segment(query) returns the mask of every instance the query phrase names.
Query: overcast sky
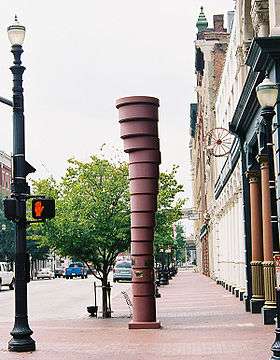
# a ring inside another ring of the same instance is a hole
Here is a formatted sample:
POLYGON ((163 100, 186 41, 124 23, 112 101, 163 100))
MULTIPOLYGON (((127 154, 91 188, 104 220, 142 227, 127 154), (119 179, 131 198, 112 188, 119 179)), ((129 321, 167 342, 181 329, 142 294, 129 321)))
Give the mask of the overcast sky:
MULTIPOLYGON (((158 97, 161 103, 159 124, 162 156, 162 170, 170 168, 173 163, 180 165, 178 180, 184 184, 187 196, 190 192, 189 155, 189 103, 195 100, 194 56, 195 24, 202 4, 210 26, 213 14, 225 13, 234 7, 234 0, 206 0, 202 1, 192 0, 83 0, 79 1, 67 0, 11 0, 0 2, 0 96, 11 97, 11 74, 9 70, 12 60, 6 29, 13 21, 14 13, 18 15, 19 21, 26 26, 26 36, 24 47, 23 62, 27 69, 24 75, 26 129, 26 159, 37 168, 36 178, 51 175, 57 178, 64 174, 68 158, 73 156, 86 161, 91 154, 96 153, 103 143, 122 148, 122 143, 119 137, 118 114, 114 104, 118 97, 133 95, 146 95, 158 97)), ((12 147, 12 133, 11 110, 0 104, 1 140, 0 149, 11 153, 12 147)))

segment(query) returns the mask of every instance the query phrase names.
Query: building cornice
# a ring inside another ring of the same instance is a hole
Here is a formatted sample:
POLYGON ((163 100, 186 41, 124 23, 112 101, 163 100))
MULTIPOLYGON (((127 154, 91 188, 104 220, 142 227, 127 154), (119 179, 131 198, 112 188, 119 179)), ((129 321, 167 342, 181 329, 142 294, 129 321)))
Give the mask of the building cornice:
POLYGON ((280 54, 280 36, 275 36, 271 37, 265 37, 255 38, 250 47, 246 61, 246 64, 251 67, 254 72, 269 71, 272 67, 275 60, 279 58, 280 54))
POLYGON ((253 120, 255 115, 259 108, 259 104, 257 100, 255 90, 257 85, 262 82, 265 76, 265 73, 270 71, 274 63, 280 56, 280 36, 275 37, 262 37, 254 39, 249 50, 246 61, 246 65, 250 66, 250 70, 248 74, 234 114, 230 126, 231 131, 237 134, 239 137, 244 138, 250 125, 253 120))

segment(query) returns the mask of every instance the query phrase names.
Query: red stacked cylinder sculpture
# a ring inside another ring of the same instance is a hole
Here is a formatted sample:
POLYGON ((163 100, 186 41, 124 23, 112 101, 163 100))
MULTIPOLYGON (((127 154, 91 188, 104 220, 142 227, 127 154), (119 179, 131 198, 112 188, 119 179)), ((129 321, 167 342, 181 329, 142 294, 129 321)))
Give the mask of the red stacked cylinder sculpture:
POLYGON ((124 151, 129 154, 129 170, 130 192, 131 218, 131 250, 133 269, 132 283, 133 305, 133 316, 132 320, 129 324, 129 329, 143 329, 160 328, 160 324, 156 319, 155 285, 154 272, 153 242, 154 238, 155 214, 157 207, 157 202, 160 156, 158 133, 158 112, 159 102, 158 98, 139 96, 121 98, 117 100, 116 106, 119 110, 119 119, 121 130, 121 137, 124 141, 124 151))

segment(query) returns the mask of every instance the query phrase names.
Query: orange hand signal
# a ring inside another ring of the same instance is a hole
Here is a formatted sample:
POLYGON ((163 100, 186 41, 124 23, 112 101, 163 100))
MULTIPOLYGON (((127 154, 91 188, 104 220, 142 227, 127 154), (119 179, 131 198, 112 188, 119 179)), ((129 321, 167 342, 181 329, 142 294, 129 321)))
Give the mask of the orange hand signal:
POLYGON ((34 209, 36 217, 41 217, 44 209, 44 206, 43 206, 41 201, 36 201, 35 204, 34 209))

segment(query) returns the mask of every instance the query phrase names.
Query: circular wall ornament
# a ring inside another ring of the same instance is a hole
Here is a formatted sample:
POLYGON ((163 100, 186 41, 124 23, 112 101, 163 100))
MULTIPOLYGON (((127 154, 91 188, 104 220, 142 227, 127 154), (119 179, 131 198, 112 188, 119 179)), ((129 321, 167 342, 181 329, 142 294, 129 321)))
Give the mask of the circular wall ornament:
POLYGON ((234 137, 234 135, 230 133, 228 129, 222 128, 214 128, 207 133, 205 137, 205 143, 207 151, 212 155, 216 157, 221 157, 225 156, 229 154, 233 143, 234 137))

